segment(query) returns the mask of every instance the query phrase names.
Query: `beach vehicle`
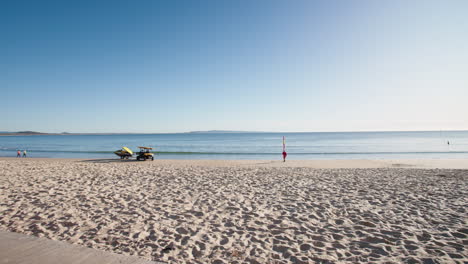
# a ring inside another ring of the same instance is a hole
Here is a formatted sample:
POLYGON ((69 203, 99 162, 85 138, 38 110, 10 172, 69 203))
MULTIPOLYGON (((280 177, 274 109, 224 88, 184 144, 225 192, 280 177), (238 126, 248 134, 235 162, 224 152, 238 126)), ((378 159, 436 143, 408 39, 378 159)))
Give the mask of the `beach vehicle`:
POLYGON ((115 151, 114 154, 115 154, 121 158, 122 159, 128 159, 133 156, 133 150, 132 152, 129 148, 125 147, 121 147, 123 148, 120 150, 115 151))
POLYGON ((148 147, 141 147, 140 145, 140 152, 136 153, 137 154, 137 158, 136 158, 139 162, 140 160, 144 161, 149 159, 154 160, 154 154, 151 152, 152 148, 148 147))

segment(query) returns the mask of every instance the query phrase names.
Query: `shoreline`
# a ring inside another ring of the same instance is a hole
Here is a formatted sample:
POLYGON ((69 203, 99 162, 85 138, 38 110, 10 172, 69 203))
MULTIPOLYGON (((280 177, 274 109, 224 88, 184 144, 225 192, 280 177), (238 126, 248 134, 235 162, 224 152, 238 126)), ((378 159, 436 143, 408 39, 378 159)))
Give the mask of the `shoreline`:
POLYGON ((190 166, 215 167, 271 167, 294 168, 338 169, 343 168, 355 169, 378 168, 404 168, 427 169, 468 169, 468 159, 345 159, 323 160, 290 160, 283 162, 280 160, 218 160, 196 159, 156 159, 153 161, 145 161, 110 159, 94 159, 72 158, 39 158, 29 157, 25 158, 7 157, 0 157, 0 161, 25 160, 45 162, 72 162, 95 163, 130 164, 134 164, 140 166, 145 166, 149 164, 157 165, 190 166))

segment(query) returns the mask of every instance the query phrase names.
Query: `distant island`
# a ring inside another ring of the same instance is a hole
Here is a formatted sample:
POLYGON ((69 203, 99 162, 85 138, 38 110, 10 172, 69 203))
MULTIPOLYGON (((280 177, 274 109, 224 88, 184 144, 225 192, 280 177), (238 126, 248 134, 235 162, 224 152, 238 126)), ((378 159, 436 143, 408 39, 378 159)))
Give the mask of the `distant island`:
POLYGON ((245 131, 225 130, 210 130, 206 131, 192 131, 188 132, 170 133, 72 133, 68 132, 54 133, 48 133, 33 131, 20 131, 16 132, 0 131, 0 136, 23 136, 46 135, 117 135, 122 134, 120 135, 133 134, 204 134, 237 133, 266 133, 268 132, 252 131, 245 131))
POLYGON ((44 133, 33 131, 19 131, 17 132, 0 132, 0 135, 4 136, 11 135, 43 135, 48 133, 44 133))
POLYGON ((32 131, 24 131, 12 132, 2 131, 1 133, 0 131, 0 136, 24 136, 41 135, 58 135, 71 134, 66 132, 60 133, 47 133, 32 131))

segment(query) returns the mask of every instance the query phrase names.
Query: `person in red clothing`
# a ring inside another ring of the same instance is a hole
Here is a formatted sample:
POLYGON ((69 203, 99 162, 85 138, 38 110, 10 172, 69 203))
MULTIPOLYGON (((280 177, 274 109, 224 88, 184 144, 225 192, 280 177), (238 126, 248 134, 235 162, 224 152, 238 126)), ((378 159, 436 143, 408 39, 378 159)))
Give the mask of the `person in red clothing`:
POLYGON ((17 152, 17 157, 21 157, 21 151, 19 149, 17 152))
POLYGON ((283 153, 282 151, 283 158, 283 162, 287 161, 286 160, 287 155, 286 150, 285 138, 283 135, 283 153))

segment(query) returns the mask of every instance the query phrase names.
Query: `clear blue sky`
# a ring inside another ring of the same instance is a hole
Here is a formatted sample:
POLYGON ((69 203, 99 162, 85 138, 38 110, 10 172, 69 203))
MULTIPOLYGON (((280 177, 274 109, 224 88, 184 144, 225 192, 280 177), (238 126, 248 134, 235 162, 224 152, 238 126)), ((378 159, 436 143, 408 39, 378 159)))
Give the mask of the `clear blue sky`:
POLYGON ((2 107, 0 114, 0 131, 31 130, 49 132, 178 132, 196 130, 325 131, 396 130, 435 130, 468 129, 468 1, 274 1, 114 1, 46 1, 5 1, 0 4, 0 83, 2 107))

